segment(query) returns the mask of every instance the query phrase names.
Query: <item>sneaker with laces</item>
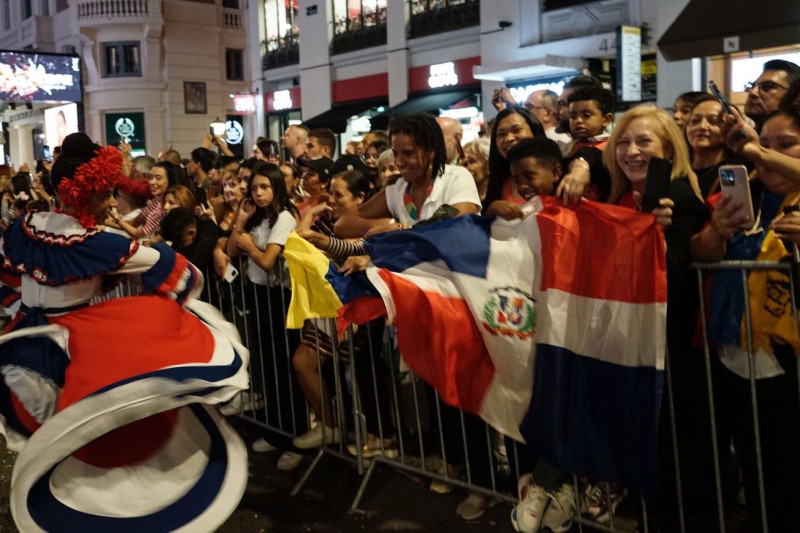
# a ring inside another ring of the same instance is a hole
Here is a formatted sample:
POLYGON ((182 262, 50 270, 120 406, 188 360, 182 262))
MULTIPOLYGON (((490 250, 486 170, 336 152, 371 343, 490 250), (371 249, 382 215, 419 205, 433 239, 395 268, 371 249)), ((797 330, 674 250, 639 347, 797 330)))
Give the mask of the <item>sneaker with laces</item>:
POLYGON ((283 471, 290 471, 294 469, 298 466, 301 461, 303 457, 302 455, 294 452, 287 451, 282 454, 279 458, 276 465, 276 469, 283 471))
POLYGON ((487 503, 487 498, 480 494, 472 493, 457 506, 456 513, 462 518, 468 521, 475 520, 484 514, 487 503))
POLYGON ((329 428, 320 424, 318 424, 309 431, 297 437, 293 440, 293 444, 296 448, 303 449, 308 449, 318 447, 323 444, 323 439, 326 444, 338 443, 340 439, 340 433, 338 428, 329 428))
MULTIPOLYGON (((389 459, 396 459, 399 455, 399 450, 396 441, 392 438, 381 440, 378 436, 371 434, 367 434, 366 443, 361 447, 362 458, 367 459, 376 457, 381 455, 389 459)), ((350 443, 347 447, 349 453, 354 456, 357 456, 357 448, 355 443, 350 443)))
POLYGON ((543 516, 550 500, 550 498, 544 489, 535 485, 530 474, 526 474, 520 478, 518 485, 520 500, 516 507, 512 509, 511 516, 512 525, 516 531, 523 533, 536 533, 540 528, 542 524, 543 516))
POLYGON ((624 500, 627 495, 627 489, 621 485, 614 483, 602 483, 594 485, 588 485, 585 492, 586 503, 584 515, 600 523, 604 523, 608 522, 620 503, 624 500))
POLYGON ((569 530, 572 525, 572 517, 575 511, 575 495, 572 486, 565 483, 558 490, 548 493, 550 502, 543 516, 542 524, 547 527, 554 533, 563 533, 569 530))
POLYGON ((263 438, 261 438, 255 441, 254 441, 251 447, 254 452, 265 453, 273 451, 277 449, 277 448, 268 442, 263 438))

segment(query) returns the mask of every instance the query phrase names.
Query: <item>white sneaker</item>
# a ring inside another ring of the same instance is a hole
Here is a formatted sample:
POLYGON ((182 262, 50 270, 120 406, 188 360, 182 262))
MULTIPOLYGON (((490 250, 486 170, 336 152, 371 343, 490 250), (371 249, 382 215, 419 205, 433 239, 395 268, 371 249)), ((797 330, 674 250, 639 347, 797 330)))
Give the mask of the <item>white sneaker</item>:
POLYGON ((276 467, 278 470, 285 471, 289 471, 295 469, 299 464, 303 458, 303 455, 293 452, 289 452, 287 451, 282 454, 277 462, 276 467))
POLYGON ((303 449, 308 449, 318 447, 323 444, 323 439, 326 444, 338 443, 340 439, 340 433, 338 428, 331 428, 318 424, 306 433, 297 437, 293 440, 293 444, 296 448, 303 449), (324 440, 323 437, 323 427, 324 429, 324 440))
POLYGON ((462 518, 468 521, 475 520, 484 514, 487 503, 487 498, 480 494, 472 493, 457 506, 456 513, 462 518))
POLYGON ((273 451, 277 449, 277 448, 268 442, 264 438, 260 438, 253 443, 251 447, 253 451, 260 453, 265 453, 273 451))
POLYGON ((575 511, 575 496, 574 491, 571 485, 564 483, 557 491, 547 493, 551 501, 544 514, 542 522, 544 526, 550 528, 555 533, 562 533, 568 531, 572 525, 572 517, 575 511))
POLYGON ((520 478, 518 486, 519 490, 520 501, 516 507, 512 509, 511 518, 512 524, 515 530, 522 533, 536 533, 540 528, 545 510, 550 500, 546 491, 542 488, 535 485, 532 480, 530 474, 526 474, 520 478))
POLYGON ((264 408, 264 401, 260 394, 256 393, 252 394, 248 391, 242 391, 235 396, 226 404, 221 407, 220 411, 223 416, 231 416, 239 414, 246 411, 252 411, 264 408))

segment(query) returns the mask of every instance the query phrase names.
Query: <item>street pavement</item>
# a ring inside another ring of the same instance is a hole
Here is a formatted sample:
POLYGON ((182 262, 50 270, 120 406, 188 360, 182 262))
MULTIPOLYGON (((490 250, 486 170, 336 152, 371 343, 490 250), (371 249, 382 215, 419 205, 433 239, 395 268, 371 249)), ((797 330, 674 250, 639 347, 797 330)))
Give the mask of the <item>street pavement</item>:
MULTIPOLYGON (((511 507, 509 503, 501 503, 491 508, 478 520, 466 522, 455 514, 456 505, 467 495, 459 489, 443 496, 428 490, 429 481, 402 474, 385 466, 378 466, 368 485, 360 507, 364 513, 349 513, 350 507, 361 481, 354 463, 329 455, 324 456, 298 495, 293 497, 289 493, 311 462, 312 456, 307 457, 293 472, 282 472, 274 468, 280 451, 261 454, 250 451, 250 479, 244 496, 236 512, 218 529, 218 533, 330 533, 402 531, 427 532, 513 532, 509 518, 511 507)), ((0 533, 16 532, 9 508, 8 499, 14 454, 6 450, 2 441, 0 452, 0 533)), ((245 420, 229 419, 248 445, 261 435, 259 429, 245 420)))

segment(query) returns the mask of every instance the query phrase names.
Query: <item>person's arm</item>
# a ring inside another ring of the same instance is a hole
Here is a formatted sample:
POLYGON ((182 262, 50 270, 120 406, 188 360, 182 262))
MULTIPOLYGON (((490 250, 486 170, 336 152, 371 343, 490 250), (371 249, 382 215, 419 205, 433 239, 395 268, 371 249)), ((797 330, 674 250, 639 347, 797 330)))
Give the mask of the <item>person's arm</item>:
POLYGON ((131 238, 135 239, 139 239, 147 235, 144 229, 145 218, 143 214, 140 213, 134 221, 134 223, 131 223, 121 218, 115 210, 111 213, 111 218, 117 228, 121 229, 130 235, 131 238))
POLYGON ((733 201, 730 197, 722 197, 713 210, 710 224, 691 238, 690 248, 691 258, 698 262, 717 262, 725 259, 727 241, 739 231, 743 223, 747 220, 747 216, 734 217, 741 207, 741 203, 733 201))
POLYGON ((307 211, 298 224, 296 229, 298 233, 302 230, 310 230, 316 218, 324 213, 330 213, 332 210, 331 206, 326 203, 320 203, 307 211))
POLYGON ((216 272, 218 276, 223 277, 225 271, 231 260, 226 252, 228 241, 229 241, 228 237, 220 237, 212 253, 213 263, 216 272))
POLYGON ((728 145, 733 152, 743 156, 754 163, 759 164, 789 180, 800 182, 800 160, 780 153, 772 149, 761 146, 757 131, 746 123, 738 109, 731 107, 732 114, 724 114, 722 129, 728 145))
POLYGON ((380 219, 391 218, 391 213, 388 207, 385 188, 379 192, 368 201, 360 206, 354 211, 345 214, 335 223, 335 232, 337 236, 344 238, 357 238, 362 236, 374 226, 383 223, 380 219))
POLYGON ((257 266, 263 270, 268 271, 272 269, 278 257, 283 250, 283 246, 274 243, 268 244, 264 250, 260 250, 255 244, 250 234, 244 234, 240 237, 239 244, 240 248, 243 252, 247 253, 250 258, 257 266))
MULTIPOLYGON (((669 224, 665 226, 664 233, 666 245, 667 267, 679 270, 685 269, 690 261, 690 242, 693 236, 700 231, 708 218, 708 212, 704 204, 695 193, 686 179, 680 178, 672 181, 670 188, 670 198, 661 199, 661 206, 668 205, 664 200, 671 200, 669 224)), ((658 216, 659 209, 654 209, 653 214, 658 216)))
POLYGON ((231 234, 228 240, 226 249, 227 255, 231 258, 239 256, 240 252, 240 248, 237 243, 243 235, 246 234, 245 226, 250 217, 255 213, 255 206, 250 199, 245 199, 240 202, 234 220, 234 222, 231 228, 231 234))

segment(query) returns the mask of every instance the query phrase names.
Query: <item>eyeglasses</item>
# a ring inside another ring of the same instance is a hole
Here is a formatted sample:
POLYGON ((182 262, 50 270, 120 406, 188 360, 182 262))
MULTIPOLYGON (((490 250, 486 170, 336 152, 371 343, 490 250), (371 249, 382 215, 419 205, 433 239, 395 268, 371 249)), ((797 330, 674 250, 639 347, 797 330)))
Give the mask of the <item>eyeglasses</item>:
POLYGON ((530 111, 539 110, 547 110, 548 108, 541 106, 537 106, 529 104, 524 104, 523 106, 526 110, 530 111))
POLYGON ((771 81, 759 82, 751 82, 746 84, 744 88, 745 92, 751 92, 757 88, 760 92, 769 93, 773 93, 779 89, 788 90, 789 88, 771 81))

